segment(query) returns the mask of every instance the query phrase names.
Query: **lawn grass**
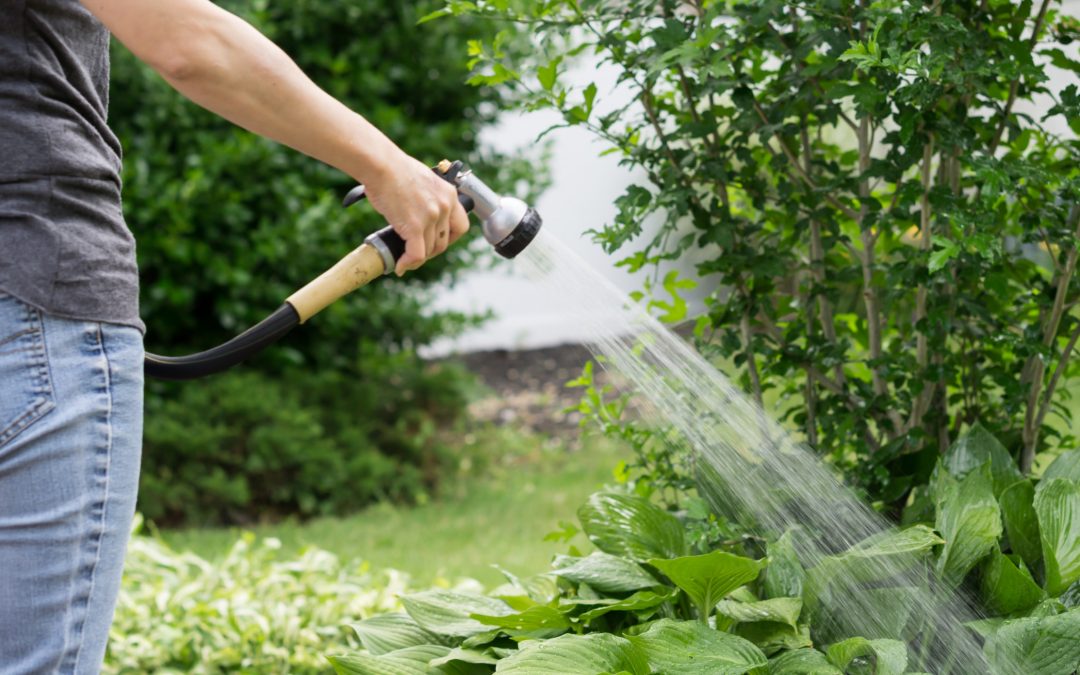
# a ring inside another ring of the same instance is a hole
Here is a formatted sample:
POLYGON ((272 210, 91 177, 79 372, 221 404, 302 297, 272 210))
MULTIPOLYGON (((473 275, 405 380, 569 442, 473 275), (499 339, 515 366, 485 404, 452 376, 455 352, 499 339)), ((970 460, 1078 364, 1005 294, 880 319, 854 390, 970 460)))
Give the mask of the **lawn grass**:
MULTIPOLYGON (((453 476, 446 478, 442 494, 426 503, 410 507, 379 504, 349 517, 320 518, 303 523, 287 522, 251 528, 258 536, 280 538, 285 555, 311 544, 330 551, 345 559, 365 559, 375 568, 394 568, 410 573, 418 586, 470 576, 491 587, 504 581, 493 563, 522 576, 547 571, 552 554, 565 552, 566 545, 542 541, 545 534, 557 528, 559 520, 574 520, 577 507, 591 492, 612 481, 612 469, 619 460, 628 458, 625 450, 601 438, 588 439, 580 450, 568 450, 565 444, 505 431, 490 430, 462 438, 463 456, 482 458, 478 464, 466 458, 453 476)), ((238 530, 222 528, 167 531, 160 533, 173 548, 189 550, 211 559, 220 556, 238 536, 238 530)))

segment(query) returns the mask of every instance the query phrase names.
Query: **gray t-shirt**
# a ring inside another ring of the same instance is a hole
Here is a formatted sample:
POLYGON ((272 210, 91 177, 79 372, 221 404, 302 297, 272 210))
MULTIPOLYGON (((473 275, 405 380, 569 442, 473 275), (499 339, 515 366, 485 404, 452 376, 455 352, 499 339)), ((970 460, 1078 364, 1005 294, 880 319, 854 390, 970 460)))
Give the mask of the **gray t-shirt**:
POLYGON ((64 317, 124 324, 144 329, 138 315, 138 281, 134 240, 122 216, 120 175, 121 147, 107 125, 110 34, 77 0, 0 0, 0 289, 47 312, 64 317))

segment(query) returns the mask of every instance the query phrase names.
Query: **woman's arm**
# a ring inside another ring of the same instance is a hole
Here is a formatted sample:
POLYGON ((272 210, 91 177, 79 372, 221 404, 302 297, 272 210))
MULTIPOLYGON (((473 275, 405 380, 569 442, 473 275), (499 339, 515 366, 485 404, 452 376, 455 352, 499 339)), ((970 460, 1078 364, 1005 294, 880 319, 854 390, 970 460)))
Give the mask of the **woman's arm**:
POLYGON ((282 143, 333 166, 365 184, 370 202, 406 241, 406 251, 396 267, 399 275, 441 252, 468 229, 468 217, 458 203, 454 188, 434 175, 429 168, 410 157, 370 123, 316 86, 283 51, 243 20, 206 0, 81 0, 84 4, 125 46, 164 77, 178 91, 200 105, 253 132, 282 143))

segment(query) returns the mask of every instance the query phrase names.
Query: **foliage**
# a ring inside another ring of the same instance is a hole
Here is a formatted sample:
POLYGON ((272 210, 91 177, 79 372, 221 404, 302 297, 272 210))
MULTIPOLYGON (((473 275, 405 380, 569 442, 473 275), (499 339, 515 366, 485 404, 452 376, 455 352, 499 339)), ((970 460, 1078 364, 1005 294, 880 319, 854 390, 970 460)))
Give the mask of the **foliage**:
POLYGON ((213 563, 190 553, 178 553, 154 538, 135 535, 129 545, 123 584, 111 630, 104 672, 112 674, 159 672, 222 673, 244 672, 315 673, 327 671, 321 652, 330 643, 345 648, 356 642, 340 626, 345 620, 398 609, 397 595, 407 590, 407 579, 397 572, 373 573, 362 564, 342 564, 334 555, 311 547, 295 558, 283 559, 276 550, 280 544, 273 537, 256 541, 250 534, 239 539, 221 560, 213 563))
POLYGON ((408 356, 393 355, 382 358, 384 367, 396 377, 396 386, 335 373, 293 375, 288 382, 256 372, 234 371, 195 386, 178 389, 172 398, 149 397, 140 507, 146 517, 160 524, 197 524, 248 523, 292 515, 303 517, 349 512, 377 500, 412 502, 437 489, 439 467, 447 464, 451 453, 437 437, 436 428, 465 407, 458 369, 446 366, 421 366, 408 356))
MULTIPOLYGON (((1048 85, 1048 63, 1073 73, 1080 70, 1075 48, 1076 20, 1059 13, 1053 0, 926 3, 907 0, 815 0, 795 4, 774 0, 712 2, 579 0, 451 2, 437 15, 478 16, 530 29, 535 37, 526 50, 506 35, 470 47, 475 82, 512 91, 520 108, 555 110, 565 125, 587 129, 648 180, 629 187, 617 203, 618 216, 594 237, 631 271, 654 269, 667 261, 691 258, 710 296, 696 332, 703 348, 740 366, 744 384, 760 402, 771 387, 804 401, 788 412, 813 446, 828 454, 873 496, 899 504, 967 425, 982 422, 1029 473, 1037 450, 1047 442, 1069 448, 1069 412, 1061 405, 1079 332, 1077 265, 1080 254, 1080 100, 1075 83, 1055 92, 1048 85), (567 75, 579 53, 590 53, 618 76, 611 93, 567 75)), ((687 307, 677 300, 685 283, 672 273, 646 286, 664 298, 650 304, 669 320, 684 319, 687 307)))
MULTIPOLYGON (((585 555, 572 546, 568 555, 556 556, 550 572, 522 579, 507 573, 507 582, 486 595, 436 590, 403 597, 404 613, 369 618, 355 627, 363 649, 330 657, 339 674, 376 675, 391 672, 585 674, 621 672, 638 673, 906 673, 922 669, 943 672, 941 664, 927 662, 919 647, 929 633, 925 620, 903 604, 902 580, 876 577, 866 561, 873 558, 921 559, 945 569, 954 584, 970 583, 994 617, 971 626, 984 635, 986 656, 997 673, 1067 674, 1080 665, 1080 643, 1074 639, 1080 622, 1080 568, 1077 550, 1080 532, 1080 481, 1059 476, 1038 483, 1033 494, 1046 561, 1030 570, 982 514, 987 496, 1000 516, 991 485, 990 449, 967 444, 969 451, 984 457, 985 462, 961 475, 949 474, 947 457, 937 469, 934 484, 919 488, 935 491, 938 521, 950 524, 938 533, 925 523, 887 532, 805 568, 791 544, 791 532, 765 549, 753 538, 735 539, 703 548, 672 543, 669 519, 686 528, 690 513, 672 514, 646 498, 623 491, 596 492, 579 511, 579 525, 599 551, 585 555), (828 620, 821 626, 813 607, 835 578, 860 579, 881 598, 879 611, 897 618, 892 636, 831 635, 828 620), (663 556, 645 559, 642 550, 664 550, 663 556), (988 548, 963 542, 988 536, 988 548)), ((1075 462, 1077 451, 1057 461, 1075 462)))
MULTIPOLYGON (((438 418, 459 412, 455 378, 425 370, 413 350, 473 320, 450 311, 429 311, 431 283, 449 280, 478 256, 466 246, 459 246, 405 279, 387 278, 340 302, 242 368, 270 376, 244 380, 264 401, 224 400, 242 394, 238 383, 149 384, 148 453, 141 492, 147 516, 175 521, 189 514, 201 520, 245 520, 263 508, 307 514, 352 508, 376 498, 414 495, 438 473, 430 468, 429 429, 437 419, 416 414, 431 405, 438 418), (259 486, 275 464, 291 469, 307 451, 312 454, 308 476, 321 469, 338 485, 333 496, 304 487, 291 491, 281 473, 259 486), (423 458, 422 468, 394 477, 401 468, 423 458), (185 424, 207 445, 184 440, 185 424), (180 475, 200 478, 186 487, 174 483, 180 475), (440 387, 450 388, 445 401, 431 395, 440 387), (336 380, 307 373, 338 373, 336 380)), ((296 288, 317 275, 385 223, 365 204, 346 212, 338 204, 353 180, 320 163, 242 130, 187 101, 118 44, 113 51, 111 120, 128 156, 124 166, 125 218, 138 239, 148 350, 165 354, 187 353, 218 344, 265 316, 296 288)), ((416 27, 424 3, 346 2, 337 0, 312 3, 225 2, 279 44, 315 82, 368 118, 413 155, 433 163, 444 157, 464 158, 497 187, 522 175, 523 166, 506 158, 480 156, 476 136, 492 119, 495 91, 460 86, 467 72, 458 59, 447 58, 486 30, 475 21, 416 27)))

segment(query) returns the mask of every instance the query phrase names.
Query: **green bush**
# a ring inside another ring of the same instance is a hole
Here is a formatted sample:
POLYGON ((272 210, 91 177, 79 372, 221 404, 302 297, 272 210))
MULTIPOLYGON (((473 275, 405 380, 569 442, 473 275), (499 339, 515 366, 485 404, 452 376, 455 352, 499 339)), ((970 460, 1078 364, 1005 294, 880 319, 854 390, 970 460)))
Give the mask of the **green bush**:
MULTIPOLYGON (((1078 262, 1080 258, 1080 93, 1075 82, 1056 92, 1048 86, 1050 64, 1074 73, 1080 68, 1074 45, 1080 25, 1051 2, 943 2, 819 0, 808 2, 645 2, 557 0, 553 2, 448 2, 443 14, 481 16, 532 29, 537 38, 525 49, 508 36, 472 49, 475 82, 514 91, 521 108, 558 111, 562 125, 585 128, 646 178, 620 196, 615 221, 594 234, 606 250, 624 252, 623 266, 638 272, 672 260, 691 259, 709 295, 697 332, 702 349, 739 367, 744 386, 760 402, 770 388, 803 402, 788 409, 812 446, 829 455, 872 495, 900 505, 912 486, 926 480, 939 456, 976 420, 1000 437, 1026 474, 1040 449, 1071 446, 1067 380, 1078 368, 1070 359, 1080 337, 1078 262), (621 86, 615 93, 566 77, 568 54, 591 53, 617 71, 621 86), (654 235, 644 235, 643 221, 652 214, 662 223, 654 235), (1050 124, 1065 121, 1070 131, 1054 133, 1050 124)), ((681 287, 672 276, 648 287, 670 321, 687 319, 685 305, 669 300, 681 287)))
MULTIPOLYGON (((141 492, 146 515, 176 522, 189 515, 199 520, 249 520, 266 507, 271 513, 340 511, 382 497, 405 497, 425 489, 438 473, 428 439, 433 424, 459 413, 459 383, 448 370, 433 376, 414 354, 416 349, 473 321, 469 317, 431 307, 430 284, 450 279, 479 255, 461 244, 405 279, 384 278, 338 303, 241 368, 253 377, 172 385, 148 383, 146 467, 141 492)), ((124 214, 138 241, 147 349, 160 354, 184 354, 220 343, 274 310, 293 290, 316 276, 384 224, 368 205, 342 210, 339 200, 353 183, 349 177, 288 149, 248 133, 185 100, 121 47, 114 47, 111 120, 124 148, 124 214)), ((496 187, 524 175, 520 163, 478 154, 477 135, 495 113, 496 92, 464 86, 467 71, 459 58, 468 39, 491 34, 485 23, 472 21, 417 27, 425 3, 388 3, 377 0, 322 0, 313 3, 224 2, 274 39, 321 86, 372 121, 413 155, 433 163, 444 157, 463 158, 496 187)))
MULTIPOLYGON (((1080 665, 1080 486, 1080 450, 1060 455, 1037 484, 1021 476, 1001 445, 980 428, 959 440, 937 468, 929 516, 934 524, 919 523, 883 533, 812 563, 801 559, 800 529, 796 526, 777 540, 765 542, 753 537, 732 537, 712 545, 695 544, 686 534, 714 516, 686 510, 676 514, 626 490, 596 493, 577 511, 580 526, 598 551, 556 556, 551 571, 524 579, 507 575, 509 582, 485 595, 436 589, 402 597, 404 612, 374 616, 353 626, 364 648, 331 656, 338 674, 375 675, 388 672, 509 673, 545 675, 746 673, 784 675, 871 673, 900 675, 907 672, 971 673, 974 663, 943 662, 935 646, 939 617, 921 615, 907 602, 922 565, 935 565, 948 582, 976 588, 990 617, 953 630, 971 630, 983 635, 985 657, 994 675, 1071 675, 1080 665), (852 579, 861 590, 878 598, 878 617, 852 616, 843 622, 818 611, 825 593, 851 588, 852 579), (889 626, 889 634, 860 635, 840 627, 889 626)), ((552 538, 574 535, 572 525, 552 538)))
POLYGON ((329 642, 344 648, 356 644, 342 622, 400 608, 398 595, 407 591, 408 578, 397 572, 373 572, 360 562, 344 564, 327 552, 310 547, 296 558, 284 560, 276 551, 280 544, 274 539, 257 540, 245 533, 222 559, 213 563, 193 554, 175 552, 158 540, 145 536, 134 536, 128 549, 123 583, 111 630, 104 670, 109 675, 147 673, 326 673, 328 664, 321 653, 329 642))
POLYGON ((139 506, 146 517, 160 524, 205 525, 262 521, 290 515, 305 517, 353 511, 377 499, 408 502, 435 489, 449 451, 437 441, 436 429, 464 407, 458 370, 444 366, 416 366, 408 356, 383 357, 401 362, 382 364, 391 381, 354 380, 340 373, 292 374, 282 378, 241 370, 215 377, 200 385, 177 388, 173 396, 148 398, 143 477, 139 506))

